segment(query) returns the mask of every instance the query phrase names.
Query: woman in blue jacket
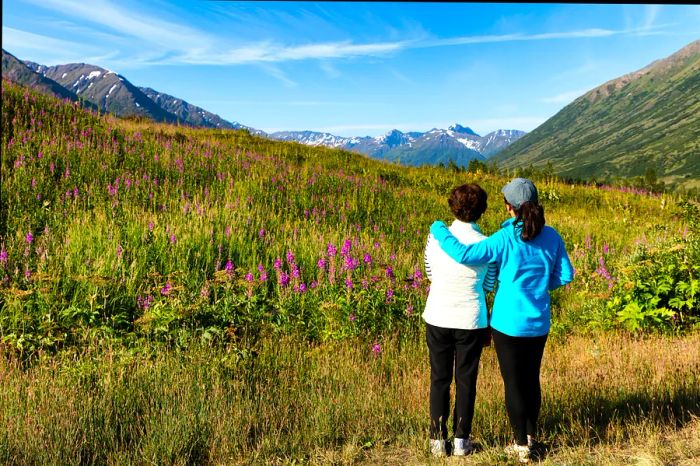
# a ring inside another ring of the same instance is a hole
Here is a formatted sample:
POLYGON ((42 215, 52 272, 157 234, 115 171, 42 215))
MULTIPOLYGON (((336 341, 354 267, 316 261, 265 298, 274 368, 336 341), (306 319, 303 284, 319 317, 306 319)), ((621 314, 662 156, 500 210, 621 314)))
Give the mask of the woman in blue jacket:
POLYGON ((515 438, 515 444, 507 448, 510 453, 517 454, 522 461, 528 461, 541 405, 540 372, 541 361, 551 322, 549 292, 572 281, 574 272, 561 237, 555 229, 545 225, 544 211, 538 200, 537 189, 529 179, 515 178, 502 189, 507 210, 512 217, 501 224, 501 229, 485 240, 469 245, 462 244, 453 236, 443 222, 437 221, 431 227, 430 232, 449 256, 461 264, 481 264, 494 261, 499 265, 498 284, 490 321, 496 352, 505 386, 506 407, 515 438))

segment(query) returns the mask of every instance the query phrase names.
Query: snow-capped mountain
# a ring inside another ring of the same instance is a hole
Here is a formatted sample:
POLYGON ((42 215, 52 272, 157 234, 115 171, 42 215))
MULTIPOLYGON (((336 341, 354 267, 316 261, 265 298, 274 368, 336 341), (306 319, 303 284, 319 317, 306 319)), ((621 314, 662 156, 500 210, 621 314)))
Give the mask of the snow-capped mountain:
POLYGON ((89 64, 77 63, 53 66, 46 66, 31 62, 25 61, 26 65, 36 72, 54 81, 80 97, 96 105, 101 111, 110 113, 120 116, 140 116, 171 123, 176 123, 178 118, 155 103, 139 89, 122 76, 112 71, 89 64))
POLYGON ((303 144, 316 146, 320 145, 363 153, 371 157, 394 161, 410 165, 417 165, 447 163, 451 160, 459 165, 468 165, 470 160, 475 159, 483 161, 527 133, 517 130, 498 130, 481 137, 470 128, 455 124, 446 129, 435 128, 424 133, 418 132, 410 132, 404 133, 395 129, 381 136, 375 137, 343 137, 321 132, 305 131, 278 132, 268 135, 274 139, 299 142, 303 144))
POLYGON ((312 146, 323 146, 353 151, 375 158, 394 161, 409 165, 432 165, 453 162, 464 167, 473 159, 482 161, 495 154, 525 134, 516 130, 497 130, 482 137, 468 127, 456 124, 446 129, 435 128, 425 132, 404 132, 394 129, 379 137, 344 137, 326 133, 307 131, 284 131, 270 134, 238 123, 225 120, 219 116, 178 98, 147 87, 137 87, 117 73, 94 65, 79 63, 51 66, 46 66, 27 61, 21 62, 3 50, 3 75, 27 85, 32 85, 64 98, 80 99, 84 104, 121 117, 138 116, 164 122, 225 129, 245 129, 256 135, 284 141, 293 141, 312 146))
MULTIPOLYGON (((178 98, 147 87, 136 87, 124 77, 112 71, 94 65, 79 63, 51 66, 25 61, 24 65, 41 77, 48 79, 58 84, 71 93, 93 104, 102 111, 111 113, 118 116, 142 116, 158 121, 213 128, 238 129, 248 129, 252 134, 265 135, 263 131, 225 120, 219 116, 178 98)), ((3 58, 6 53, 3 49, 3 58)))

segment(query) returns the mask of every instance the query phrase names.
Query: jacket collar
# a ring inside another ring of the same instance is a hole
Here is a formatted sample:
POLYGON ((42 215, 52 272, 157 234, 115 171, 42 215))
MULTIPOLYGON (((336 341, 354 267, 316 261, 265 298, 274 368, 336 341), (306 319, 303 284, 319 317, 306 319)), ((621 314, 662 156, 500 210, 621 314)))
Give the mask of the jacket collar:
POLYGON ((515 221, 515 217, 510 217, 501 224, 501 227, 505 227, 509 225, 514 223, 515 221))
POLYGON ((452 224, 453 225, 457 225, 463 228, 469 228, 474 230, 480 233, 482 233, 482 232, 479 226, 474 222, 464 222, 460 220, 456 219, 455 219, 452 224))

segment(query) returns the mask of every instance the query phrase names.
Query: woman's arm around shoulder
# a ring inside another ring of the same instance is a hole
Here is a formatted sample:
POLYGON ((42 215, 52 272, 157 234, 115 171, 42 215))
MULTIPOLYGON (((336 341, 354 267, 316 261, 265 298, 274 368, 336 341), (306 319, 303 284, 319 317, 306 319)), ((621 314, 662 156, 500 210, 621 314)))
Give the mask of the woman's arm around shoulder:
POLYGON ((453 259, 462 264, 481 264, 500 260, 504 248, 503 237, 500 230, 489 237, 481 241, 467 245, 460 242, 456 238, 442 221, 436 221, 431 225, 430 232, 439 243, 440 247, 453 259))

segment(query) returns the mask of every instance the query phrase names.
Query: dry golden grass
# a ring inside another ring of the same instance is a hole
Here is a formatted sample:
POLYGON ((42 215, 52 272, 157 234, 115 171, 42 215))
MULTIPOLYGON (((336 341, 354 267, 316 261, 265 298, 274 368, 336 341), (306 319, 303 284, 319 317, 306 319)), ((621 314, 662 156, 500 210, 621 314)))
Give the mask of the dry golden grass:
MULTIPOLYGON (((255 343, 256 358, 209 348, 178 353, 156 352, 152 357, 132 356, 122 351, 93 351, 71 360, 52 358, 24 370, 5 358, 0 373, 0 460, 8 464, 95 463, 122 464, 167 463, 240 464, 509 464, 502 448, 511 440, 503 402, 503 388, 493 348, 486 349, 482 358, 473 435, 484 449, 471 457, 434 461, 427 453, 429 369, 422 335, 382 342, 381 355, 373 355, 370 342, 355 340, 314 345, 291 338, 265 338, 255 343)), ((595 336, 576 336, 548 341, 542 372, 544 403, 541 418, 542 440, 548 449, 541 464, 695 464, 700 456, 700 335, 681 337, 658 336, 638 338, 608 333, 595 336)))

